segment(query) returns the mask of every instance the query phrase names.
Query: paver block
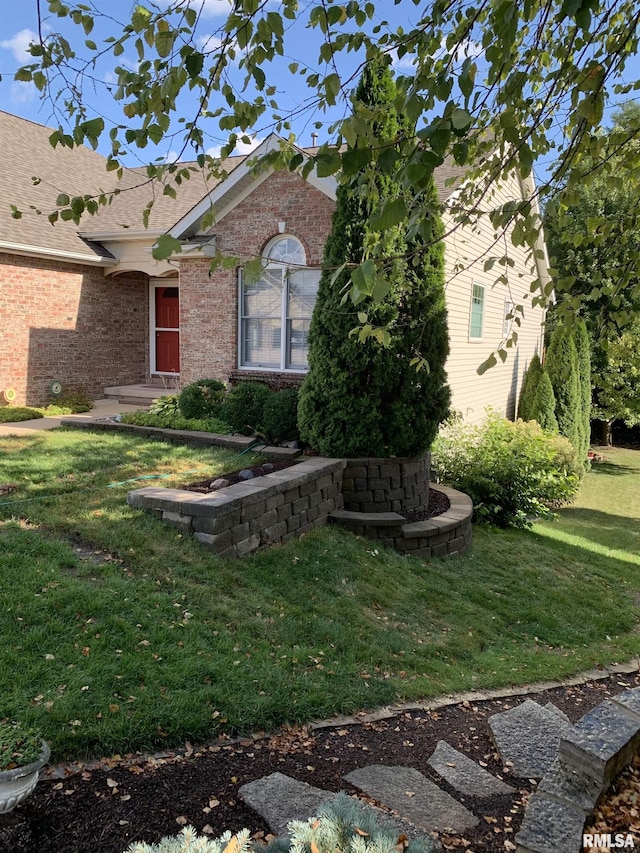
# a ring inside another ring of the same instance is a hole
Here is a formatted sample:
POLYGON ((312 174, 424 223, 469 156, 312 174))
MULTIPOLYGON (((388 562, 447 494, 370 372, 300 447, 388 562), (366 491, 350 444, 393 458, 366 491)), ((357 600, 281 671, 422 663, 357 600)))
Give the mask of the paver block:
POLYGON ((238 791, 246 803, 262 817, 276 835, 284 834, 290 820, 305 820, 316 814, 319 806, 335 797, 335 793, 317 788, 275 771, 270 775, 244 785, 238 791))
POLYGON ((516 853, 576 853, 582 849, 582 836, 585 820, 584 812, 545 796, 534 794, 529 801, 521 828, 515 839, 517 845, 516 853))
POLYGON ((416 826, 428 831, 442 831, 463 832, 478 824, 478 819, 466 808, 415 769, 404 767, 393 767, 381 765, 371 765, 351 772, 343 778, 383 805, 393 810, 416 826))
POLYGON ((435 750, 428 762, 450 785, 463 794, 470 796, 485 798, 498 794, 508 794, 514 792, 513 788, 497 778, 469 758, 441 740, 439 741, 435 750))
POLYGON ((560 741, 571 726, 555 712, 547 709, 532 700, 527 700, 519 706, 491 716, 488 721, 497 749, 503 761, 511 766, 514 773, 525 778, 541 779, 549 769, 558 754, 560 741))
POLYGON ((635 688, 626 691, 612 698, 613 702, 622 706, 628 711, 640 717, 640 688, 635 688))
POLYGON ((549 795, 581 810, 587 815, 591 812, 602 792, 601 785, 590 775, 583 773, 568 765, 559 756, 549 771, 538 785, 537 792, 549 795))
POLYGON ((607 699, 586 715, 572 728, 564 736, 560 745, 560 754, 565 763, 574 767, 579 771, 593 776, 603 787, 607 787, 622 767, 630 762, 640 742, 640 719, 634 714, 629 712, 619 703, 607 699))
POLYGON ((571 721, 569 717, 559 708, 551 702, 549 700, 543 707, 547 710, 557 715, 561 719, 568 724, 571 725, 571 721))

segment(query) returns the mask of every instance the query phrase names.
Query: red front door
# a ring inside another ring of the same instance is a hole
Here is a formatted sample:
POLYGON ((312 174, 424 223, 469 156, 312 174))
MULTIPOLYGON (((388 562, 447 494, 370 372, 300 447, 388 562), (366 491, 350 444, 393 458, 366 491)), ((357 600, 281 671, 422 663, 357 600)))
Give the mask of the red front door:
POLYGON ((154 288, 155 296, 155 372, 162 373, 180 373, 179 342, 179 288, 175 286, 157 286, 154 288))

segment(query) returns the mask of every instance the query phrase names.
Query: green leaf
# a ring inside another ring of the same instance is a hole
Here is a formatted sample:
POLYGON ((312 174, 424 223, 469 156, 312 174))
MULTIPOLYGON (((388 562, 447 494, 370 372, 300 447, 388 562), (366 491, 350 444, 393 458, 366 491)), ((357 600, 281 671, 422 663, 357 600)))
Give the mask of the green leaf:
POLYGON ((497 358, 493 352, 477 369, 477 374, 482 375, 492 368, 497 365, 497 358))
POLYGON ((56 199, 56 206, 64 206, 69 205, 70 201, 70 197, 66 194, 59 194, 56 199))
POLYGON ((152 253, 153 258, 157 260, 165 260, 172 256, 172 255, 181 253, 181 242, 167 233, 158 238, 153 248, 152 253))
POLYGON ((451 124, 455 130, 465 130, 472 124, 473 120, 472 116, 468 112, 467 110, 460 108, 453 109, 451 116, 451 124))
POLYGON ((393 227, 406 220, 408 213, 404 199, 400 198, 392 199, 385 202, 381 210, 371 217, 371 226, 374 230, 383 231, 393 227))
POLYGON ((319 149, 315 157, 316 169, 318 177, 327 177, 335 174, 340 170, 341 164, 341 158, 340 153, 337 149, 326 146, 319 149))

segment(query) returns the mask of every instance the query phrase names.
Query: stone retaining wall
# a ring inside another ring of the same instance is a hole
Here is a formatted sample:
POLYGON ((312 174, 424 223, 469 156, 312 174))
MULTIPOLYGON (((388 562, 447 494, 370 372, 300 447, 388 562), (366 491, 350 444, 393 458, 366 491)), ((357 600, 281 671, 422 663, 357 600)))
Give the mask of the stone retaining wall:
POLYGON ((366 458, 348 459, 343 476, 343 493, 345 510, 350 511, 368 513, 403 513, 427 504, 428 500, 430 468, 430 453, 426 453, 420 459, 399 457, 394 459, 376 458, 366 458))
POLYGON ((444 494, 449 498, 450 506, 446 512, 427 520, 409 523, 401 514, 393 512, 378 513, 374 512, 367 513, 344 510, 337 510, 330 515, 329 521, 345 527, 355 534, 378 541, 381 546, 393 548, 401 553, 422 557, 452 556, 463 553, 471 547, 472 527, 471 523, 473 507, 471 499, 466 495, 449 487, 432 485, 431 488, 444 494))
POLYGON ((205 494, 182 490, 158 488, 147 488, 129 492, 127 502, 131 506, 151 511, 165 522, 185 533, 191 534, 219 556, 238 557, 256 550, 261 545, 285 542, 326 524, 329 514, 343 506, 341 489, 344 461, 319 457, 305 460, 279 472, 275 472, 205 494))

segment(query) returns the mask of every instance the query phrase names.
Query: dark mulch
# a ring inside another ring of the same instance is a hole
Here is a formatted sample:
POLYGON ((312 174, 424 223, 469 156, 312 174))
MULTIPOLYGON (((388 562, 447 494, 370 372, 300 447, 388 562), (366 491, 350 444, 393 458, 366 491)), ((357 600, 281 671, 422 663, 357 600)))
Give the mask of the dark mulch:
POLYGON ((284 470, 301 461, 300 457, 292 460, 274 460, 251 467, 244 468, 237 471, 222 475, 219 477, 210 477, 206 480, 180 487, 183 489, 203 493, 208 493, 212 491, 211 484, 217 479, 223 479, 227 481, 227 485, 233 485, 244 481, 240 476, 240 471, 250 470, 256 478, 272 472, 284 470))
POLYGON ((441 514, 447 511, 450 506, 450 502, 447 496, 443 493, 433 489, 429 490, 428 504, 409 511, 404 513, 406 518, 409 523, 425 520, 441 514))
MULTIPOLYGON (((356 792, 342 778, 356 767, 378 763, 413 766, 454 794, 426 763, 440 738, 486 765, 487 769, 516 788, 516 794, 478 802, 470 798, 461 800, 482 818, 477 828, 460 836, 440 836, 444 849, 472 853, 502 853, 514 850, 513 839, 520 826, 526 800, 534 783, 514 777, 501 764, 488 734, 487 716, 523 702, 523 696, 508 699, 458 704, 435 711, 409 711, 390 719, 319 729, 296 728, 258 739, 238 742, 220 741, 208 746, 147 758, 138 755, 113 758, 77 769, 50 771, 31 797, 9 815, 0 816, 0 850, 7 853, 120 853, 134 840, 158 841, 163 835, 175 835, 186 822, 214 836, 248 826, 260 839, 269 832, 264 823, 244 805, 237 791, 241 785, 277 770, 326 790, 356 792)), ((576 687, 556 688, 530 696, 541 704, 552 701, 574 721, 608 697, 640 683, 638 675, 615 676, 576 687)))

